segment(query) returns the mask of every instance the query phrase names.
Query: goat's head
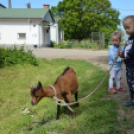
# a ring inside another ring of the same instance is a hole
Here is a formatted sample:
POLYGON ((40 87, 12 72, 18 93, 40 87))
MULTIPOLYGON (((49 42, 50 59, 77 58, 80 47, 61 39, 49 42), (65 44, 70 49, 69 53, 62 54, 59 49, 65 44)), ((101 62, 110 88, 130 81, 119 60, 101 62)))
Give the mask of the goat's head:
POLYGON ((33 87, 31 84, 31 87, 29 86, 31 89, 31 93, 32 99, 31 103, 32 105, 36 105, 41 99, 43 97, 42 93, 43 95, 43 88, 41 82, 37 82, 39 83, 35 86, 37 87, 33 87))

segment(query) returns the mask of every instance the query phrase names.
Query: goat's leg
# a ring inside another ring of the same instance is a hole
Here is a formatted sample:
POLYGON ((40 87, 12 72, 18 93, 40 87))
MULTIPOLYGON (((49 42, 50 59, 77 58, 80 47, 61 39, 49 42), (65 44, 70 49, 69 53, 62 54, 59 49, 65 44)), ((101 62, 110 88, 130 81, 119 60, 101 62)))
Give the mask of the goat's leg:
MULTIPOLYGON (((68 108, 66 107, 64 107, 64 112, 67 113, 68 108)), ((68 103, 68 100, 64 97, 65 102, 68 103)))
MULTIPOLYGON (((75 94, 75 100, 78 101, 78 90, 75 94)), ((77 108, 79 105, 79 103, 76 103, 77 108)))
MULTIPOLYGON (((71 103, 72 101, 71 97, 71 93, 67 94, 66 97, 67 103, 71 103)), ((74 119, 75 117, 74 112, 70 111, 71 118, 74 119)), ((71 106, 70 105, 70 107, 71 107, 71 106)))
MULTIPOLYGON (((58 105, 57 106, 57 111, 56 120, 58 120, 60 115, 60 107, 62 106, 58 105)), ((59 103, 60 103, 60 102, 59 101, 59 103)))

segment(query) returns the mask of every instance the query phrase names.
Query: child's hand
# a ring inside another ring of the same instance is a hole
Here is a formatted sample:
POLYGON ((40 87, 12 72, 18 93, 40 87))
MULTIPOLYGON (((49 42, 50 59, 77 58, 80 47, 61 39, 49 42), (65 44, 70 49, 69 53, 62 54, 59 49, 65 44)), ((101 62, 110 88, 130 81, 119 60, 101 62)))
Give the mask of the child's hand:
POLYGON ((118 52, 119 56, 123 58, 123 54, 122 51, 119 50, 118 52))
POLYGON ((124 62, 124 60, 125 59, 121 58, 121 62, 124 62))

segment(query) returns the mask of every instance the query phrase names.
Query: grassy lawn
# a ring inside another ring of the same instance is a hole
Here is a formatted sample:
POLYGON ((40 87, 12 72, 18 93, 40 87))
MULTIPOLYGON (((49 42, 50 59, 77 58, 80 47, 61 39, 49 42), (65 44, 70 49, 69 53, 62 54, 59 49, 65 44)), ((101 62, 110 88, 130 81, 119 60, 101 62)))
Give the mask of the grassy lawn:
MULTIPOLYGON (((107 90, 108 86, 108 78, 102 85, 92 96, 80 103, 80 106, 76 108, 74 106, 73 108, 75 112, 76 119, 71 119, 69 112, 64 114, 64 108, 62 107, 61 115, 59 121, 55 120, 57 109, 56 103, 52 99, 48 98, 44 98, 39 102, 37 106, 32 106, 31 103, 30 89, 25 85, 32 85, 30 84, 36 85, 38 81, 41 81, 44 86, 52 85, 55 81, 57 77, 62 73, 63 69, 69 66, 73 68, 76 72, 78 78, 79 84, 79 99, 86 96, 94 90, 101 81, 106 74, 106 72, 101 70, 100 68, 93 65, 84 61, 73 60, 57 59, 51 61, 44 59, 39 59, 39 66, 33 66, 28 64, 22 65, 15 65, 10 67, 0 68, 0 84, 1 82, 0 89, 0 133, 3 134, 113 134, 122 133, 122 130, 119 129, 119 123, 117 119, 117 115, 118 115, 117 111, 118 107, 114 100, 108 100, 104 99, 108 94, 107 90), (23 108, 27 108, 31 111, 29 114, 23 113, 23 108), (33 114, 33 116, 30 115, 33 114)), ((74 96, 72 96, 73 100, 74 102, 74 96)))

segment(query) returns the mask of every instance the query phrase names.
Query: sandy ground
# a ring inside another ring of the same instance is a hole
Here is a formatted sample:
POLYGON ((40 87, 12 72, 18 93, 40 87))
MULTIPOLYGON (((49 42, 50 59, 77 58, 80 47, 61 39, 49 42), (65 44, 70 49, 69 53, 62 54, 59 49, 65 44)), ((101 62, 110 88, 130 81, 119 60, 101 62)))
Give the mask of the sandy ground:
MULTIPOLYGON (((44 58, 51 59, 58 58, 73 59, 84 60, 100 67, 104 70, 109 70, 108 61, 108 51, 95 51, 85 50, 63 49, 62 49, 44 48, 42 49, 34 49, 32 50, 34 55, 38 58, 44 58)), ((123 110, 122 103, 127 101, 129 98, 129 93, 126 80, 125 67, 124 63, 123 65, 123 66, 121 85, 128 90, 125 92, 119 92, 116 94, 109 94, 106 99, 114 99, 118 104, 120 108, 118 111, 119 112, 119 116, 118 118, 121 123, 124 117, 129 118, 132 116, 134 116, 133 114, 129 115, 123 110)), ((134 134, 134 130, 132 129, 130 129, 126 131, 128 132, 126 133, 130 134, 134 134)), ((130 109, 130 113, 132 113, 132 109, 130 109)))

